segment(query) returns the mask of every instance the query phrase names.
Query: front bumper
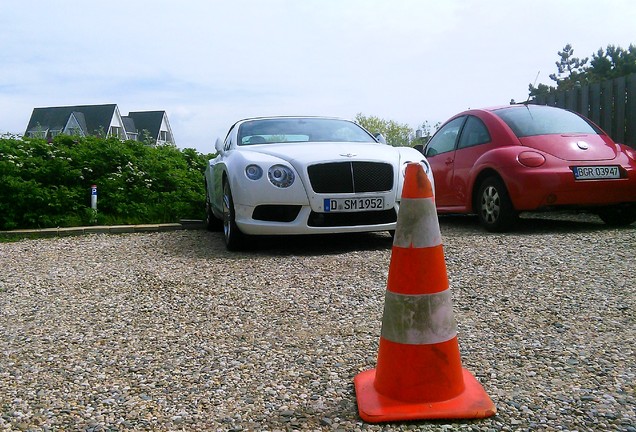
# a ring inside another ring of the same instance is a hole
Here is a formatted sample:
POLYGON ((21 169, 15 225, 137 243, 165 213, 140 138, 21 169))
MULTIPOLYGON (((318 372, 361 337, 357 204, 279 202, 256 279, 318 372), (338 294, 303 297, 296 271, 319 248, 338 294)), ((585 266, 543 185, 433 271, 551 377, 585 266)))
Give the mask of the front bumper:
POLYGON ((395 230, 399 203, 395 203, 393 208, 377 211, 341 213, 324 213, 314 212, 309 205, 295 205, 279 206, 271 205, 269 211, 263 211, 261 206, 235 205, 235 216, 236 224, 243 233, 251 235, 291 235, 371 232, 395 230))

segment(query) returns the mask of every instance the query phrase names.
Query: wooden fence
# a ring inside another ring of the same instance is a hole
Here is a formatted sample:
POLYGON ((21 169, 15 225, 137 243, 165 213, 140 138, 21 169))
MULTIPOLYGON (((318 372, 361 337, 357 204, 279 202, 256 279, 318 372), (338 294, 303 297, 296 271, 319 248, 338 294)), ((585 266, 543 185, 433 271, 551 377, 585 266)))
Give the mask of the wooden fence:
POLYGON ((636 73, 618 78, 589 85, 585 85, 575 89, 547 94, 537 95, 532 103, 543 105, 547 105, 565 108, 579 113, 593 121, 612 137, 616 142, 623 143, 636 149, 636 73))

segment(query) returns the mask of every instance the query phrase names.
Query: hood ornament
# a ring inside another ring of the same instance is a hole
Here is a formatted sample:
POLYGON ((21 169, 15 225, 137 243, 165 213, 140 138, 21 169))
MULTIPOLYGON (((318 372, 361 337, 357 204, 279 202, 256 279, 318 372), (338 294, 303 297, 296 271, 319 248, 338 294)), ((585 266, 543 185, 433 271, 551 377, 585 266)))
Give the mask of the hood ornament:
POLYGON ((356 156, 356 154, 350 153, 344 153, 342 154, 339 155, 341 156, 350 158, 356 156))
POLYGON ((586 150, 590 147, 589 146, 586 142, 582 141, 577 141, 577 146, 582 150, 586 150))

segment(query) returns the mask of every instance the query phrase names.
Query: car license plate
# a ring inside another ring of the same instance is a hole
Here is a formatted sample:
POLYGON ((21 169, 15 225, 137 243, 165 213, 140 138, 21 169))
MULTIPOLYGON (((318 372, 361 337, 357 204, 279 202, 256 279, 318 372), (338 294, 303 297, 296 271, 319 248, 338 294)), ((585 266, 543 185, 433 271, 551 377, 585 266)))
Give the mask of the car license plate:
POLYGON ((616 179, 620 178, 619 166, 580 166, 578 167, 573 167, 573 172, 576 180, 583 180, 606 179, 616 179))
POLYGON ((324 199, 324 212, 352 212, 359 211, 380 210, 384 210, 384 201, 383 197, 367 197, 363 198, 354 198, 324 199))

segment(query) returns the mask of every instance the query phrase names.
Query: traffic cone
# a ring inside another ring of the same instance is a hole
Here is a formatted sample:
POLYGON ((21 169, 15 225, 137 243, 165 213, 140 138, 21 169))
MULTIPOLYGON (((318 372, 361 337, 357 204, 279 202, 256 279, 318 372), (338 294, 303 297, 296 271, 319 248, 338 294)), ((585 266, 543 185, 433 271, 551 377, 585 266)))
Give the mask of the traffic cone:
POLYGON ((362 372, 353 378, 360 417, 365 421, 371 423, 425 419, 451 419, 484 418, 496 414, 496 408, 482 386, 470 372, 462 367, 440 232, 431 183, 420 164, 411 162, 407 166, 389 270, 380 341, 376 368, 362 372))

